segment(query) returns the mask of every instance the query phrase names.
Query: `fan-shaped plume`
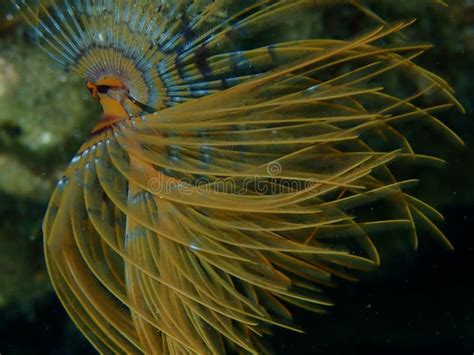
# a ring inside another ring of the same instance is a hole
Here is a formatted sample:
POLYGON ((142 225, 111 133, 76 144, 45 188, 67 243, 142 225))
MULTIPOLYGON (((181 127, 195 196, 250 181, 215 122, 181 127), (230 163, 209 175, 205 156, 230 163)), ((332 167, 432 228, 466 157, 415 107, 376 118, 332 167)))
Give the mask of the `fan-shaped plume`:
POLYGON ((405 192, 416 180, 399 181, 391 167, 394 161, 412 160, 438 164, 440 159, 416 154, 404 133, 419 122, 453 141, 461 141, 434 114, 458 105, 447 82, 412 62, 430 46, 408 43, 398 34, 412 22, 385 23, 348 39, 310 39, 253 46, 251 39, 270 27, 284 26, 283 18, 307 11, 317 11, 322 6, 348 4, 377 19, 376 15, 355 1, 280 0, 195 2, 187 8, 185 1, 63 0, 34 12, 24 1, 19 2, 42 47, 69 70, 85 78, 92 93, 104 106, 104 116, 72 161, 53 194, 44 223, 45 249, 49 271, 55 288, 68 313, 99 352, 136 353, 261 353, 265 348, 261 339, 275 325, 299 331, 285 305, 289 303, 321 313, 332 303, 323 294, 322 287, 333 285, 332 276, 354 280, 358 271, 371 270, 380 263, 377 247, 387 230, 396 230, 416 247, 418 226, 424 226, 448 247, 452 246, 434 223, 442 217, 433 208, 405 192), (403 98, 382 85, 387 75, 401 76, 414 91, 403 98))

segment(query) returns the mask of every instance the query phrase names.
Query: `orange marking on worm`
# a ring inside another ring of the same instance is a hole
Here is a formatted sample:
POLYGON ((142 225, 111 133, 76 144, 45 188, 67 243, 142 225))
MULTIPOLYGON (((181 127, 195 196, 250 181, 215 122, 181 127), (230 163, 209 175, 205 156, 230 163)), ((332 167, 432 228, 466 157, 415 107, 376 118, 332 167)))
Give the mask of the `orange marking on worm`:
POLYGON ((98 100, 101 104, 103 109, 103 113, 101 121, 93 128, 92 133, 95 133, 121 121, 128 120, 129 118, 129 114, 125 108, 124 104, 128 94, 128 90, 125 84, 119 79, 112 77, 105 77, 98 80, 97 83, 87 82, 87 87, 90 91, 92 96, 98 100))

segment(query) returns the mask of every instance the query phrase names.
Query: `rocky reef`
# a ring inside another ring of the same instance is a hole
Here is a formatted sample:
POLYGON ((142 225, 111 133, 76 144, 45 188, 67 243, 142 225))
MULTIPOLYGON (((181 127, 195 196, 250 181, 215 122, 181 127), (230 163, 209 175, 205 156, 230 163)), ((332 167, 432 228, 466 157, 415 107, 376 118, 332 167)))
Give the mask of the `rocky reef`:
POLYGON ((0 267, 5 271, 0 273, 0 309, 16 303, 27 309, 32 309, 32 304, 49 290, 49 283, 44 269, 41 247, 41 225, 42 215, 56 181, 64 169, 71 156, 89 130, 92 117, 96 117, 98 108, 91 99, 82 81, 66 73, 41 51, 32 44, 21 27, 14 28, 8 26, 9 32, 3 26, 0 41, 0 267))

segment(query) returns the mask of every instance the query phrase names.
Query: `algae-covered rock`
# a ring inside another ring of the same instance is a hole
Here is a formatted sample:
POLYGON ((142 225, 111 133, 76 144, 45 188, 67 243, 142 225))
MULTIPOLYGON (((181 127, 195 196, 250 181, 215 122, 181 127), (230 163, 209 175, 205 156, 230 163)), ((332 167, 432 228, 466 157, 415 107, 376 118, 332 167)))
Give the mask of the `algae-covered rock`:
POLYGON ((0 267, 2 271, 0 278, 0 309, 13 304, 17 305, 26 312, 31 312, 34 302, 45 295, 51 288, 45 268, 41 260, 41 243, 34 239, 38 237, 38 233, 28 236, 19 233, 15 226, 3 226, 0 230, 0 267))
POLYGON ((7 154, 0 154, 0 191, 6 194, 34 200, 40 202, 47 202, 51 193, 51 184, 42 176, 35 174, 31 171, 15 157, 7 154))
POLYGON ((17 36, 18 37, 5 39, 0 44, 0 190, 11 195, 27 199, 46 201, 52 185, 73 153, 77 149, 85 134, 89 133, 89 127, 97 116, 97 107, 90 98, 83 81, 67 73, 44 53, 17 36))
POLYGON ((0 32, 4 31, 10 28, 16 24, 18 22, 19 18, 19 14, 15 12, 12 3, 9 1, 4 0, 0 2, 0 32))
POLYGON ((0 97, 0 126, 7 125, 18 127, 21 133, 15 138, 15 143, 30 150, 35 155, 43 156, 58 147, 66 145, 70 139, 76 137, 91 120, 91 110, 86 108, 93 105, 83 82, 75 77, 64 72, 62 68, 54 63, 42 52, 31 46, 11 42, 0 49, 0 87, 3 93, 0 97))
POLYGON ((67 73, 44 53, 25 39, 20 30, 0 39, 0 269, 0 308, 13 304, 20 304, 23 309, 27 310, 51 288, 44 268, 41 241, 41 220, 53 187, 73 154, 90 130, 90 125, 94 125, 94 119, 98 116, 96 103, 91 99, 83 81, 67 73))

